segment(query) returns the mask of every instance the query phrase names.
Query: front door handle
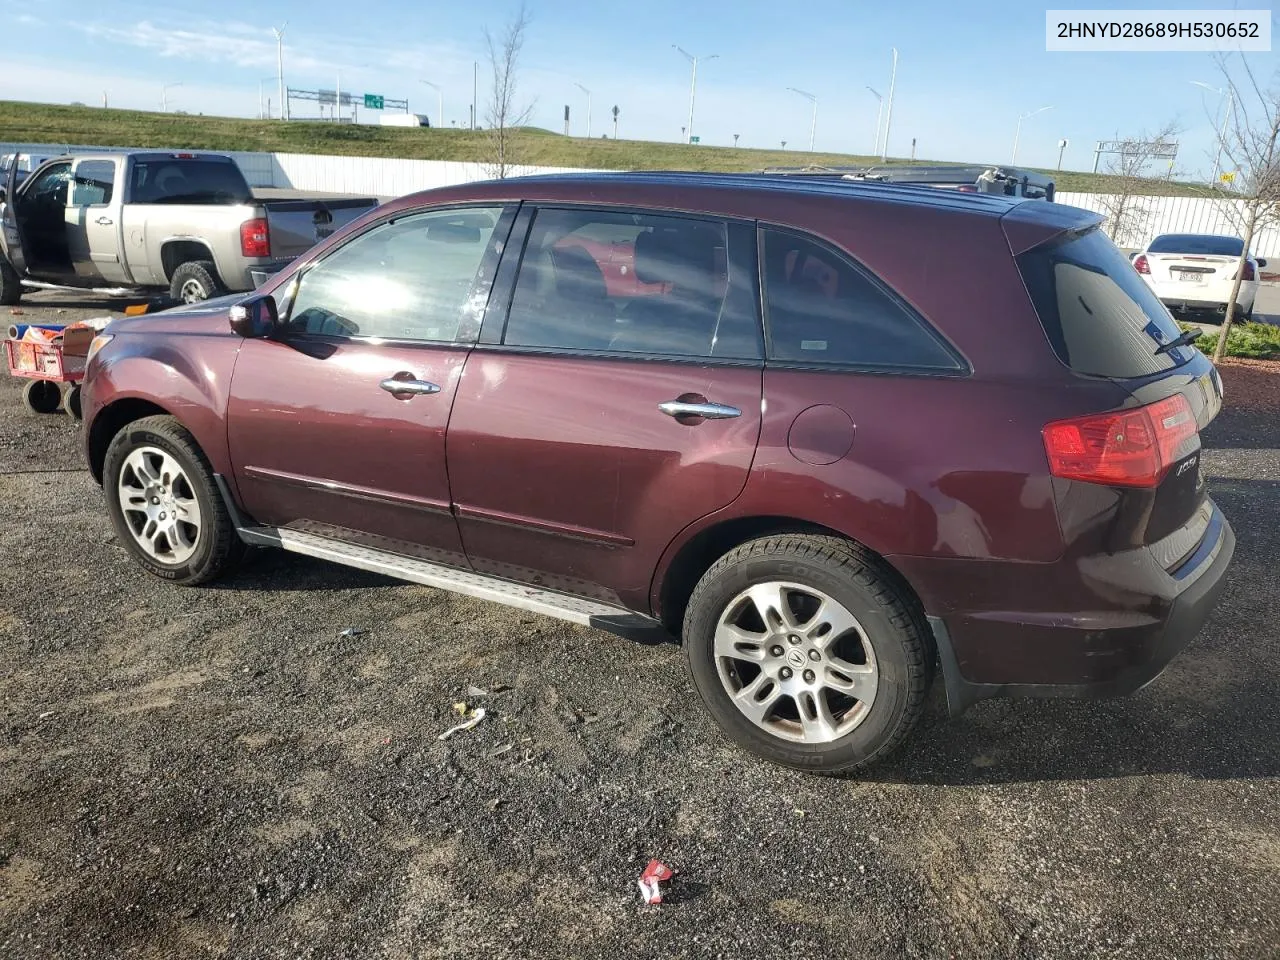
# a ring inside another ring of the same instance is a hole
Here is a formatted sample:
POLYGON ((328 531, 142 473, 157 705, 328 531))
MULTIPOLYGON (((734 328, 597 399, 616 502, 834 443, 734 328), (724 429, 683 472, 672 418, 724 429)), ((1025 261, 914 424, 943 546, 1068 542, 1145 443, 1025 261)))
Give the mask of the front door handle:
POLYGON ((699 418, 712 420, 736 418, 741 416, 741 410, 735 407, 716 403, 686 401, 678 399, 664 402, 658 404, 658 409, 663 413, 674 418, 699 418))
POLYGON ((114 221, 110 218, 105 216, 101 216, 94 221, 99 225, 103 225, 105 226, 114 224, 114 221))
POLYGON ((439 393, 441 388, 436 384, 426 381, 414 379, 411 374, 398 374, 392 377, 382 380, 379 385, 382 389, 401 398, 407 399, 417 395, 430 395, 439 393))

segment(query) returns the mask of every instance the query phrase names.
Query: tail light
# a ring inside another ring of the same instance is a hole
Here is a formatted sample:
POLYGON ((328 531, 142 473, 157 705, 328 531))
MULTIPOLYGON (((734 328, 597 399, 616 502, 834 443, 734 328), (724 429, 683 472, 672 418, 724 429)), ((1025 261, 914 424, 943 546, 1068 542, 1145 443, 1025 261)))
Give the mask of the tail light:
POLYGON ((1146 255, 1140 254, 1133 260, 1133 266, 1138 273, 1148 275, 1150 274, 1149 264, 1146 255))
POLYGON ((1255 280, 1255 269, 1253 261, 1249 260, 1246 260, 1240 272, 1241 279, 1245 281, 1251 281, 1255 280))
POLYGON ((271 257, 268 223, 265 218, 256 218, 243 222, 240 228, 241 254, 246 257, 261 258, 271 257))
POLYGON ((1044 427, 1043 436, 1052 475, 1061 478, 1115 486, 1156 487, 1178 458, 1185 442, 1196 435, 1197 427, 1190 405, 1182 394, 1175 395, 1142 407, 1053 422, 1044 427))

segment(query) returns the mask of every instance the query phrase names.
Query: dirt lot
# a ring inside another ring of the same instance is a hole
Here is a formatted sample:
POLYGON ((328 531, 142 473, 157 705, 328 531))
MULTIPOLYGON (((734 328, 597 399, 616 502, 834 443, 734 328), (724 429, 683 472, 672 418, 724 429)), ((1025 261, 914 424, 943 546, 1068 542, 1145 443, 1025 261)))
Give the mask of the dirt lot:
POLYGON ((650 646, 288 555, 265 555, 216 588, 183 590, 144 577, 114 541, 97 489, 80 465, 75 425, 64 417, 27 415, 12 381, 0 378, 0 958, 788 957, 1280 958, 1280 620, 1280 401, 1264 387, 1276 371, 1232 367, 1224 379, 1250 402, 1229 407, 1206 437, 1213 491, 1239 533, 1237 560, 1221 607, 1200 637, 1159 681, 1131 699, 1098 703, 985 703, 948 722, 938 701, 907 752, 864 779, 820 779, 762 765, 728 747, 697 705, 676 646, 650 646), (681 871, 661 909, 640 906, 634 879, 654 855, 681 871), (476 729, 439 743, 456 700, 485 705, 489 715, 476 729))

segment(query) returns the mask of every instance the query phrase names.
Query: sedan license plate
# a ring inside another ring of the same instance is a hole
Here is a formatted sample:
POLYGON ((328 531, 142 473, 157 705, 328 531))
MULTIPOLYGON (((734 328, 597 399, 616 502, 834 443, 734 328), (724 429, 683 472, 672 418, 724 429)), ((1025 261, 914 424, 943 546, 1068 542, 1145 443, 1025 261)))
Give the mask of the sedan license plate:
POLYGON ((1199 272, 1187 271, 1179 271, 1179 279, 1184 282, 1203 283, 1205 275, 1199 272))

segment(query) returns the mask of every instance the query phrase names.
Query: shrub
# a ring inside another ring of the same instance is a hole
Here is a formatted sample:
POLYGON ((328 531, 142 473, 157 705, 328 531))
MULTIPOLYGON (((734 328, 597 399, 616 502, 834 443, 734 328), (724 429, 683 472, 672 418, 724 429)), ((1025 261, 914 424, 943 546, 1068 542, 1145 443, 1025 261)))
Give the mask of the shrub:
MULTIPOLYGON (((1233 324, 1228 340, 1225 356, 1229 358, 1234 357, 1258 359, 1280 359, 1280 327, 1256 322, 1233 324)), ((1207 356, 1212 356, 1216 348, 1220 332, 1206 333, 1194 342, 1207 356)))

